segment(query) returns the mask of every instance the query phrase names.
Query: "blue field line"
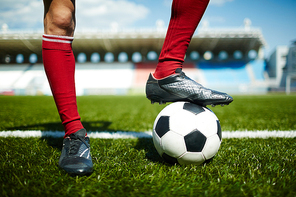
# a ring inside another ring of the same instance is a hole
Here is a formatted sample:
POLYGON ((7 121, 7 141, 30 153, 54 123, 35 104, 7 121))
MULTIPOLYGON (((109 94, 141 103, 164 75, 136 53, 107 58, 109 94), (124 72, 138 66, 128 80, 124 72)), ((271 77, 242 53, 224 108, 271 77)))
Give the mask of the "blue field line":
MULTIPOLYGON (((222 138, 263 138, 296 138, 296 131, 293 130, 289 131, 266 131, 268 130, 262 131, 244 131, 222 131, 222 138)), ((152 138, 152 131, 139 132, 129 131, 131 132, 125 131, 119 131, 115 132, 105 131, 88 131, 88 135, 90 138, 109 139, 119 139, 142 138, 152 138)), ((37 138, 48 137, 61 138, 65 135, 63 131, 45 131, 32 130, 28 131, 0 131, 0 137, 22 137, 20 138, 37 137, 37 138)))

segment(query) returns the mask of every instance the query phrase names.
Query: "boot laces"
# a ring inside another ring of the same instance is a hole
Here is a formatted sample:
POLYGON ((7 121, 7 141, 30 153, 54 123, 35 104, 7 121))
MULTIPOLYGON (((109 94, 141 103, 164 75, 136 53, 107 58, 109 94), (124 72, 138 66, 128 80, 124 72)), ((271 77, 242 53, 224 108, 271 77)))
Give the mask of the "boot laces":
POLYGON ((76 134, 70 134, 70 146, 69 153, 70 155, 74 154, 78 154, 77 153, 80 147, 81 143, 81 142, 85 144, 87 148, 89 148, 89 144, 87 143, 83 137, 75 135, 76 134))

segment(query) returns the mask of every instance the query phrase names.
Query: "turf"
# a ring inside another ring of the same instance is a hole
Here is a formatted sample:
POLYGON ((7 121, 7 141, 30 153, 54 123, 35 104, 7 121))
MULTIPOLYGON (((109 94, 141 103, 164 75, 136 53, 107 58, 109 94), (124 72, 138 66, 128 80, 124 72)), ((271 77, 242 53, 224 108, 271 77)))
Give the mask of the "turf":
MULTIPOLYGON (((190 166, 168 165, 158 156, 151 139, 92 139, 91 145, 95 171, 90 177, 72 177, 58 168, 57 162, 60 154, 62 139, 58 138, 13 138, 0 138, 0 161, 1 169, 0 174, 1 196, 145 196, 296 196, 296 152, 296 138, 240 139, 224 139, 217 155, 211 163, 201 166, 190 166)), ((88 130, 97 131, 144 131, 151 130, 155 117, 165 105, 152 105, 142 96, 89 96, 85 97, 78 97, 79 110, 83 123, 88 130)), ((235 96, 232 104, 226 107, 219 107, 211 108, 220 120, 223 130, 296 130, 296 96, 274 95, 265 95, 263 96, 235 96)), ((43 96, 31 97, 2 97, 0 99, 0 130, 40 130, 44 131, 53 130, 63 131, 52 98, 43 96)))

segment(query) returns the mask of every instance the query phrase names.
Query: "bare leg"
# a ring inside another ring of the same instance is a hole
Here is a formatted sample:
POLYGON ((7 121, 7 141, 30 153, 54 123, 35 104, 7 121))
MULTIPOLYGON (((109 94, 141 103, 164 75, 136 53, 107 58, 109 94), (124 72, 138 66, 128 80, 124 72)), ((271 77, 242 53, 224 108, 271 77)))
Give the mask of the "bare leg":
POLYGON ((72 37, 74 35, 75 23, 75 0, 44 0, 44 33, 49 35, 70 36, 72 37))

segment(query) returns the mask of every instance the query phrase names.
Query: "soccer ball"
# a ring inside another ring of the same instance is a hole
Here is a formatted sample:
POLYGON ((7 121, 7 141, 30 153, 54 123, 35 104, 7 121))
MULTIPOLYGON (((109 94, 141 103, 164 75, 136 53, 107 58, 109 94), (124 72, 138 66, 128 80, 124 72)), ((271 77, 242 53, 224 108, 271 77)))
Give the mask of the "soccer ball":
POLYGON ((155 120, 153 128, 153 142, 156 149, 160 156, 167 162, 173 164, 177 163, 184 165, 194 164, 198 165, 211 160, 215 156, 219 149, 222 140, 220 123, 215 114, 210 110, 208 108, 187 102, 175 102, 165 107, 158 115, 155 120))

